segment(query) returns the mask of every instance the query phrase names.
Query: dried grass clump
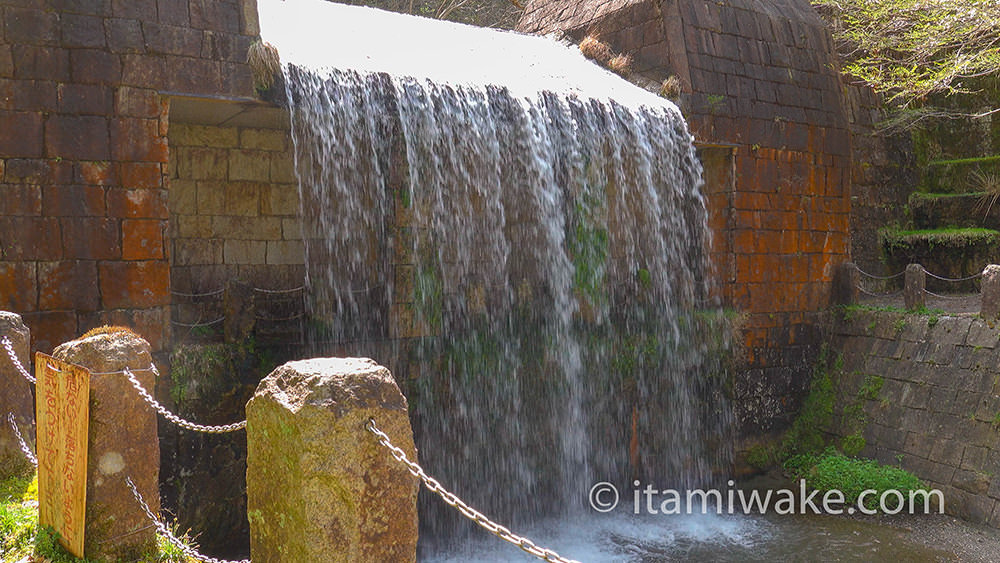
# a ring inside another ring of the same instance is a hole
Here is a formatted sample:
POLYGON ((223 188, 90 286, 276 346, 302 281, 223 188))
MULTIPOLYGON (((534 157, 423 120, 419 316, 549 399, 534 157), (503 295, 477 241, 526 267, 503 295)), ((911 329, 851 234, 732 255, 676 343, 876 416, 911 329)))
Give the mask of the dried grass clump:
POLYGON ((277 49, 269 43, 264 43, 261 41, 256 41, 249 46, 247 61, 253 75, 255 87, 262 90, 268 90, 276 81, 276 77, 281 73, 281 67, 280 58, 277 49))
POLYGON ((95 336, 107 334, 125 333, 142 338, 129 327, 109 325, 104 325, 92 329, 86 332, 79 338, 80 340, 95 336))
POLYGON ((672 100, 678 100, 682 92, 682 82, 676 75, 672 75, 661 83, 659 94, 662 97, 672 100))
POLYGON ((614 56, 612 51, 608 45, 598 39, 593 35, 588 35, 580 42, 579 47, 582 54, 587 58, 598 62, 602 64, 607 64, 614 56))
POLYGON ((632 72, 633 57, 628 54, 617 54, 608 61, 607 65, 610 70, 623 77, 628 77, 632 72))

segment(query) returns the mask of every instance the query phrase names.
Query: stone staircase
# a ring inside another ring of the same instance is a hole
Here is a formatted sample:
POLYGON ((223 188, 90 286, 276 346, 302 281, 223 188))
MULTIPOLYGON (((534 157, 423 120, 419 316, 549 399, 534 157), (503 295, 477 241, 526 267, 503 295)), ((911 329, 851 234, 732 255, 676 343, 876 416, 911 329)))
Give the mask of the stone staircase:
MULTIPOLYGON (((920 185, 909 197, 906 225, 882 229, 880 239, 888 271, 901 272, 909 263, 920 263, 929 272, 943 278, 960 279, 979 274, 986 265, 1000 261, 1000 156, 930 161, 924 169, 920 185)), ((932 276, 928 280, 927 290, 950 293, 976 292, 976 280, 955 282, 938 279, 932 276)))

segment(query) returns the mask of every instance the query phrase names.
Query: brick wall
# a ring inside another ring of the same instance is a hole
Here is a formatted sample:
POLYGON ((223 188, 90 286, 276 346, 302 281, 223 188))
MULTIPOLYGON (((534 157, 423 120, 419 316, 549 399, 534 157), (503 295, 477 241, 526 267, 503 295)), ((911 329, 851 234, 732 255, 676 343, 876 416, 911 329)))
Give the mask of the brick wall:
POLYGON ((657 82, 674 75, 684 84, 680 105, 697 140, 704 145, 729 145, 735 154, 735 178, 732 188, 711 181, 707 187, 715 256, 725 303, 747 314, 743 334, 746 343, 748 371, 736 379, 737 413, 743 433, 769 432, 784 424, 797 409, 819 341, 814 314, 827 307, 834 266, 849 259, 850 138, 835 54, 829 32, 806 0, 735 0, 723 3, 707 0, 584 0, 574 3, 536 0, 530 3, 518 29, 538 33, 562 32, 577 40, 592 32, 616 51, 633 54, 636 72, 657 82))
POLYGON ((234 96, 252 96, 252 78, 243 61, 257 26, 255 2, 230 0, 80 0, 76 1, 0 0, 0 308, 21 313, 34 338, 33 348, 46 351, 96 325, 113 322, 134 326, 159 350, 170 333, 167 311, 170 295, 167 191, 164 181, 168 159, 167 108, 159 93, 167 91, 234 96))
POLYGON ((1000 380, 1000 326, 975 317, 910 315, 891 313, 852 311, 848 319, 836 318, 830 333, 831 351, 843 356, 843 368, 832 376, 838 396, 832 433, 840 438, 860 431, 866 445, 861 454, 912 471, 930 486, 944 492, 946 512, 972 521, 1000 527, 1000 380), (860 419, 851 407, 858 404, 864 409, 860 419))
POLYGON ((304 258, 298 192, 288 130, 245 127, 221 127, 174 122, 167 137, 171 146, 169 193, 172 255, 171 266, 172 287, 178 292, 199 293, 215 290, 233 278, 241 278, 260 288, 279 289, 301 286, 304 275, 304 258))

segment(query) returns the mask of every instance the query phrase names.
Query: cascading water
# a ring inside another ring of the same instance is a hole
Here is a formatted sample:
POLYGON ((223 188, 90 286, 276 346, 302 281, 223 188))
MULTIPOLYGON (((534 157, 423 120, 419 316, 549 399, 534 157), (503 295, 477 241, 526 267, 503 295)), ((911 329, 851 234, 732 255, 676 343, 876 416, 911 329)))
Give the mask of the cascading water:
MULTIPOLYGON (((294 35, 266 35, 283 57, 303 209, 311 316, 323 326, 315 331, 317 349, 368 355, 390 365, 409 399, 422 465, 445 485, 484 512, 514 526, 587 510, 587 491, 596 481, 610 481, 626 492, 634 479, 674 488, 705 486, 715 469, 728 465, 727 409, 722 394, 722 351, 727 342, 717 312, 708 307, 707 214, 700 190, 700 166, 683 118, 672 104, 620 81, 556 42, 318 2, 321 15, 294 16, 294 35), (319 20, 350 30, 381 30, 400 45, 424 50, 411 65, 371 55, 358 37, 340 38, 344 45, 322 47, 338 60, 315 62, 287 56, 297 39, 310 33, 300 27, 319 20), (386 30, 394 22, 422 39, 447 37, 448 49, 438 52, 386 30), (495 66, 493 60, 454 61, 448 50, 463 51, 466 44, 506 62, 495 66), (451 76, 443 68, 475 63, 475 73, 451 76), (580 86, 578 76, 597 84, 580 86)), ((431 499, 422 498, 421 526, 424 546, 463 535, 458 515, 431 499)), ((264 1, 261 6, 261 24, 278 19, 294 2, 264 1)))

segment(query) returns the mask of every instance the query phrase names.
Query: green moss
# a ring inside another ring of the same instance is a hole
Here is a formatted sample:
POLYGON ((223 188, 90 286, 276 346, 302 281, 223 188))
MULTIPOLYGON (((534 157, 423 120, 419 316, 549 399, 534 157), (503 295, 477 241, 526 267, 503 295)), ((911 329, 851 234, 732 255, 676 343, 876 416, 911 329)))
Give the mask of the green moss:
POLYGON ((858 399, 865 400, 876 400, 884 384, 884 378, 877 375, 866 375, 863 384, 859 390, 857 395, 858 399))
POLYGON ((759 444, 750 448, 746 455, 746 462, 752 467, 763 470, 774 466, 778 461, 778 452, 776 446, 772 444, 759 444))
MULTIPOLYGON (((574 201, 567 239, 568 251, 574 267, 573 287, 578 297, 584 298, 592 308, 601 308, 606 304, 605 273, 609 247, 609 235, 606 225, 606 199, 602 186, 598 186, 594 181, 584 185, 574 201)), ((641 284, 642 269, 639 274, 641 284)), ((648 278, 650 272, 645 271, 648 278)))
POLYGON ((863 450, 866 445, 866 441, 860 430, 855 433, 845 437, 841 441, 841 451, 843 451, 845 455, 851 456, 855 456, 863 450))
POLYGON ((841 356, 831 360, 829 349, 825 347, 821 351, 819 359, 814 368, 810 390, 797 417, 785 436, 782 445, 783 457, 823 450, 825 443, 825 432, 832 423, 836 398, 832 374, 842 369, 843 361, 841 356))
POLYGON ((441 328, 443 321, 443 284, 440 274, 436 268, 423 261, 416 269, 414 281, 414 312, 415 320, 424 323, 433 330, 437 330, 441 328))

